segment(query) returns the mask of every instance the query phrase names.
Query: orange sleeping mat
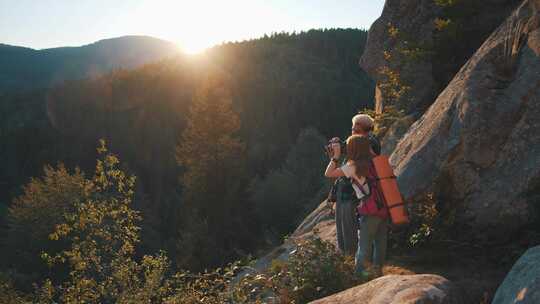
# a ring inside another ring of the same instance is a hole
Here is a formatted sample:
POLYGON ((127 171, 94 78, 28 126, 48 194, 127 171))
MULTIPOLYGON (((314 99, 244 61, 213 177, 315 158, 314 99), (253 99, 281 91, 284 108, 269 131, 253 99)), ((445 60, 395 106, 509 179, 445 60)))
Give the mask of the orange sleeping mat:
POLYGON ((397 181, 387 156, 381 155, 372 159, 377 175, 379 188, 383 194, 386 206, 388 208, 391 220, 394 225, 401 225, 409 223, 409 219, 406 207, 403 201, 403 199, 398 188, 397 181))

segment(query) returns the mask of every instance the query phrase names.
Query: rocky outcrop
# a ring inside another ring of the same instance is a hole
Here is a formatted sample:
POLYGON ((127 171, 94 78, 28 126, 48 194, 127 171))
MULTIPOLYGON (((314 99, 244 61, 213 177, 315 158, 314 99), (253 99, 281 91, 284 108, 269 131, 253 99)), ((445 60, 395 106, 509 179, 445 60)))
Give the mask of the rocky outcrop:
POLYGON ((472 227, 475 235, 485 239, 492 237, 500 240, 534 219, 531 210, 535 207, 528 194, 540 191, 540 88, 540 0, 526 0, 518 8, 486 41, 460 71, 423 116, 412 125, 391 156, 401 190, 406 198, 410 199, 425 192, 434 191, 442 204, 450 204, 459 210, 457 217, 461 224, 456 227, 472 227))
MULTIPOLYGON (((522 1, 518 0, 475 0, 458 2, 455 6, 450 8, 437 5, 434 0, 386 0, 381 16, 370 27, 366 47, 359 63, 362 69, 375 79, 379 85, 383 77, 378 72, 381 67, 387 66, 398 71, 402 82, 410 87, 409 93, 404 99, 402 106, 408 114, 415 113, 422 114, 458 70, 482 43, 486 38, 512 11, 522 1), (446 39, 436 27, 434 22, 438 18, 451 21, 457 28, 457 41, 449 41, 450 45, 437 49, 436 44, 446 39), (423 55, 412 58, 405 52, 396 51, 398 45, 405 48, 416 49, 422 49, 423 55), (389 30, 390 26, 397 29, 400 34, 393 36, 389 30), (392 59, 385 58, 384 50, 392 53, 392 59)), ((384 104, 384 96, 376 93, 376 104, 384 104)))
MULTIPOLYGON (((395 49, 399 40, 391 37, 388 32, 390 25, 396 28, 403 33, 413 33, 417 40, 415 43, 419 45, 427 45, 432 44, 432 33, 434 29, 433 21, 439 13, 439 9, 432 0, 414 0, 410 1, 394 0, 386 0, 381 16, 373 23, 369 31, 366 47, 360 61, 360 66, 364 70, 379 83, 381 79, 379 68, 389 65, 392 69, 399 69, 401 76, 414 93, 413 101, 409 102, 411 112, 422 107, 421 104, 429 103, 434 97, 435 84, 432 75, 432 67, 429 58, 421 58, 410 65, 403 57, 396 53, 390 62, 385 59, 383 51, 395 49)), ((384 96, 379 93, 376 97, 376 104, 384 104, 384 96)))
POLYGON ((531 248, 517 261, 497 291, 493 300, 492 304, 499 304, 514 303, 527 304, 540 303, 540 246, 531 248))
MULTIPOLYGON (((432 0, 386 0, 381 16, 373 23, 369 31, 366 47, 359 63, 361 67, 376 81, 375 100, 375 108, 378 113, 389 104, 395 104, 408 115, 416 119, 422 115, 463 65, 486 39, 511 13, 522 0, 483 0, 455 1, 448 6, 438 5, 432 0), (450 27, 446 29, 436 27, 436 21, 449 21, 450 27), (384 87, 401 92, 399 97, 384 92, 384 87), (395 79, 390 81, 387 73, 381 73, 382 68, 393 71, 395 79)), ((403 136, 404 132, 394 132, 383 137, 382 141, 385 153, 392 152, 397 141, 403 136)), ((399 125, 390 127, 400 131, 399 125)))
POLYGON ((459 290, 443 277, 436 275, 406 275, 402 276, 394 275, 388 275, 328 297, 311 302, 311 304, 411 304, 415 303, 430 304, 460 304, 465 302, 459 290))

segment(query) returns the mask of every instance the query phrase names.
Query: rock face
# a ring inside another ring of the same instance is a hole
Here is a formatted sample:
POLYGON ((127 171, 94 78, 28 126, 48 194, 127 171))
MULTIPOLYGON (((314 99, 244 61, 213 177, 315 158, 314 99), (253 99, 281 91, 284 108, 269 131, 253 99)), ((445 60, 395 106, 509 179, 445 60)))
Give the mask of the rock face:
POLYGON ((449 281, 442 277, 437 275, 407 275, 403 276, 393 275, 388 275, 328 297, 311 302, 313 304, 411 304, 415 303, 430 304, 463 304, 464 300, 459 290, 452 285, 449 281))
POLYGON ((441 202, 459 207, 457 217, 464 224, 471 225, 476 236, 500 238, 506 236, 533 219, 534 202, 530 199, 532 194, 540 192, 540 100, 540 0, 526 0, 514 12, 485 42, 454 78, 425 114, 415 122, 397 146, 391 157, 401 189, 405 197, 410 199, 429 191, 435 191, 441 202))
POLYGON ((381 144, 381 154, 386 155, 391 155, 399 141, 408 130, 409 128, 415 121, 414 115, 408 115, 398 120, 390 126, 388 130, 385 134, 381 144))
MULTIPOLYGON (((403 81, 411 89, 403 106, 407 114, 416 113, 422 114, 457 71, 495 28, 504 20, 521 1, 517 0, 473 0, 460 2, 453 8, 445 8, 435 4, 434 0, 386 0, 381 16, 373 23, 369 31, 366 47, 359 63, 364 70, 380 84, 382 76, 377 72, 381 67, 388 66, 393 69, 397 69, 403 81), (449 49, 444 47, 440 50, 433 46, 442 35, 435 25, 437 17, 444 20, 449 19, 458 25, 460 41, 455 41, 448 47, 453 49, 450 54, 438 54, 449 49), (395 51, 397 45, 406 40, 410 48, 418 47, 425 49, 426 53, 411 60, 405 53, 395 51), (396 28, 400 33, 396 38, 389 34, 389 26, 396 28), (384 51, 391 51, 393 56, 390 60, 386 59, 384 51)), ((384 97, 380 94, 376 94, 376 104, 384 104, 384 97)))
MULTIPOLYGON (((366 47, 360 61, 360 67, 378 82, 381 78, 377 69, 390 64, 384 59, 384 50, 391 50, 395 48, 397 41, 389 36, 388 29, 390 24, 404 33, 414 33, 417 39, 416 43, 426 45, 432 43, 432 33, 434 29, 433 21, 439 13, 439 8, 435 5, 433 0, 412 0, 407 1, 397 0, 386 0, 381 16, 373 23, 369 31, 366 47)), ((432 75, 432 68, 429 58, 423 58, 411 64, 406 63, 403 57, 398 56, 390 62, 391 68, 398 68, 402 77, 406 80, 414 95, 414 100, 410 104, 410 109, 419 109, 421 104, 429 103, 434 97, 435 84, 432 75)), ((384 103, 382 94, 376 94, 376 105, 384 103)))
MULTIPOLYGON (((521 2, 521 0, 479 0, 455 1, 450 6, 438 5, 432 0, 386 0, 381 16, 373 23, 369 31, 367 44, 359 63, 361 67, 376 81, 375 108, 378 112, 390 103, 394 103, 407 114, 417 119, 423 114, 458 71, 482 43, 521 2), (382 67, 396 72, 401 86, 390 85, 394 88, 407 88, 400 97, 390 97, 382 93, 381 87, 388 87, 387 77, 380 73, 382 67), (452 29, 441 29, 436 26, 436 20, 449 21, 452 29), (391 28, 397 30, 392 33, 391 28)), ((388 133, 382 140, 385 153, 392 152, 395 145, 405 132, 388 133)), ((391 128, 400 130, 399 125, 391 128)))
POLYGON ((523 304, 527 304, 540 303, 540 246, 531 248, 517 261, 497 291, 492 304, 518 303, 523 304))

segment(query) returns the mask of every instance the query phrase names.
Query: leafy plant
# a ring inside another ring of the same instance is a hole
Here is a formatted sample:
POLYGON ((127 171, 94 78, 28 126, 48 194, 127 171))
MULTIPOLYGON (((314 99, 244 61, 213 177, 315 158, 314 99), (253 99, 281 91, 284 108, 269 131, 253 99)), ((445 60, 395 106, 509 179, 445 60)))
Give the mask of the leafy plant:
POLYGON ((169 262, 163 253, 153 256, 144 256, 140 261, 134 260, 135 248, 139 240, 139 228, 137 224, 141 218, 138 212, 130 208, 134 193, 135 176, 129 176, 119 168, 119 158, 108 152, 102 139, 98 151, 102 157, 97 161, 95 174, 92 179, 84 181, 84 194, 80 201, 74 201, 74 210, 64 213, 62 222, 57 225, 49 237, 53 241, 66 240, 72 245, 58 253, 43 253, 42 258, 52 267, 65 266, 69 267, 69 277, 63 282, 56 285, 47 280, 42 286, 39 296, 43 301, 54 301, 64 303, 161 303, 163 298, 171 291, 169 287, 171 282, 167 277, 169 262))
POLYGON ((404 117, 405 115, 403 110, 398 110, 396 106, 392 105, 388 105, 381 113, 377 113, 376 111, 368 109, 364 109, 361 113, 367 114, 374 118, 375 122, 375 126, 374 133, 378 138, 383 138, 386 133, 392 124, 393 124, 398 120, 404 117))
MULTIPOLYGON (((49 240, 49 234, 53 232, 56 226, 63 222, 65 213, 74 212, 76 202, 80 202, 84 197, 86 180, 84 174, 77 168, 71 173, 61 164, 56 167, 45 166, 43 176, 38 178, 33 178, 23 188, 23 193, 14 199, 7 216, 8 230, 6 245, 9 249, 6 254, 9 265, 15 268, 17 274, 13 276, 16 285, 30 286, 32 282, 44 279, 44 275, 48 270, 45 264, 39 259, 40 253, 44 251, 55 254, 69 247, 69 240, 57 241, 49 240)), ((59 278, 65 275, 64 271, 55 272, 55 278, 59 278)))
POLYGON ((239 283, 235 293, 236 297, 240 298, 250 303, 261 303, 266 299, 273 297, 279 299, 280 303, 305 303, 346 289, 356 285, 361 281, 354 275, 354 262, 352 258, 337 253, 334 245, 319 238, 315 238, 310 240, 298 241, 294 250, 287 261, 274 261, 267 273, 248 275, 243 278, 239 283))

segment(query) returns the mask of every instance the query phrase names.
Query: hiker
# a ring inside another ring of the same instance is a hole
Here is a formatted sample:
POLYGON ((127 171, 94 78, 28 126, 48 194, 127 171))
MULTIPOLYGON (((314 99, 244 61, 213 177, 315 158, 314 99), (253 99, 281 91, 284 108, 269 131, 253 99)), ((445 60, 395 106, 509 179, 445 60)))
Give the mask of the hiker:
MULTIPOLYGON (((388 229, 387 224, 387 210, 385 206, 378 206, 371 192, 375 178, 374 170, 371 159, 375 156, 368 136, 353 135, 346 140, 346 163, 339 168, 336 160, 340 155, 340 149, 337 145, 333 145, 332 158, 325 172, 325 176, 334 178, 345 177, 351 179, 350 183, 343 182, 339 184, 337 205, 350 203, 356 209, 357 204, 359 216, 358 221, 360 230, 358 234, 358 245, 356 249, 355 264, 355 271, 359 276, 366 278, 370 275, 378 276, 382 274, 382 268, 386 254, 388 229), (369 267, 372 261, 374 267, 369 267), (371 274, 367 271, 371 268, 371 274)), ((351 231, 342 231, 346 234, 351 231)), ((336 219, 338 213, 336 209, 336 219)), ((356 220, 356 210, 354 212, 356 220)))
POLYGON ((352 119, 352 124, 351 135, 360 135, 368 137, 370 144, 371 150, 373 155, 380 155, 381 151, 381 146, 379 142, 376 137, 372 134, 374 125, 374 121, 372 117, 366 114, 356 114, 352 119))
MULTIPOLYGON (((335 211, 335 216, 337 239, 337 243, 339 250, 343 253, 351 256, 355 255, 357 251, 358 233, 358 222, 356 210, 355 200, 350 191, 342 192, 348 187, 349 181, 338 178, 331 191, 335 199, 330 202, 335 202, 333 208, 335 211)), ((352 119, 352 126, 351 131, 352 135, 361 135, 369 138, 371 149, 371 153, 379 156, 381 149, 379 142, 371 133, 373 129, 374 121, 369 115, 363 114, 357 114, 352 119)), ((344 143, 340 144, 340 139, 336 137, 330 141, 330 145, 334 145, 339 150, 337 156, 335 156, 336 160, 339 164, 345 164, 347 157, 342 161, 339 160, 341 153, 341 147, 344 143)), ((330 158, 332 158, 332 151, 329 151, 330 158)))

